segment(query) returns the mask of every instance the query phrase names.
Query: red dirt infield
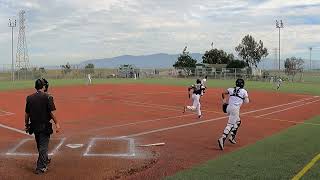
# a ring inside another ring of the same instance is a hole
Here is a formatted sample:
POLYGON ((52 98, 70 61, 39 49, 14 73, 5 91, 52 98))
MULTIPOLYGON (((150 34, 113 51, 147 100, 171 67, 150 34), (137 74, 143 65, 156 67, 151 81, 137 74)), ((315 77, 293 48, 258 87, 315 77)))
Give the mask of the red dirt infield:
POLYGON ((54 152, 52 156, 52 161, 46 174, 39 176, 33 174, 37 157, 34 142, 27 139, 34 138, 24 134, 20 131, 24 128, 24 110, 26 96, 33 93, 33 89, 4 92, 0 92, 1 99, 0 104, 0 169, 1 179, 159 179, 207 161, 255 142, 319 114, 320 97, 308 95, 287 94, 275 92, 265 92, 255 91, 249 92, 251 102, 241 108, 241 117, 242 123, 236 145, 226 143, 225 150, 221 151, 217 145, 217 141, 226 125, 227 117, 221 110, 221 93, 223 89, 209 88, 201 99, 201 105, 203 116, 200 120, 193 112, 182 113, 183 106, 191 103, 187 96, 186 88, 178 86, 146 85, 137 84, 115 85, 103 85, 59 87, 49 89, 55 100, 57 110, 57 116, 62 126, 62 132, 53 135, 50 147, 54 152), (136 145, 158 143, 165 142, 163 146, 140 147, 136 145), (66 145, 81 144, 81 147, 71 148, 66 145))

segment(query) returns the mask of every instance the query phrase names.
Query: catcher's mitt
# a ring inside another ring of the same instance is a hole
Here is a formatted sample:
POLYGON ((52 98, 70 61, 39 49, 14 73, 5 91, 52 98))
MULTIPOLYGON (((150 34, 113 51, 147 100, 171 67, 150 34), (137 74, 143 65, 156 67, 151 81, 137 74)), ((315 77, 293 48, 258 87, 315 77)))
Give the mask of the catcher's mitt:
POLYGON ((225 102, 222 106, 222 108, 224 113, 227 113, 227 108, 228 104, 226 103, 225 102))

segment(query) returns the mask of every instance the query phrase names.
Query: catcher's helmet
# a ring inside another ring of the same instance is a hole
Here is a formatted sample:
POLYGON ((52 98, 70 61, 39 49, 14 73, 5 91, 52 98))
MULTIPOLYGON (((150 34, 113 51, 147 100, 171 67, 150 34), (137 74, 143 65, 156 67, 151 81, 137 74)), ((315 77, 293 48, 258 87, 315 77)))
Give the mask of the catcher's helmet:
POLYGON ((242 79, 237 79, 236 82, 236 87, 238 87, 243 88, 245 84, 244 80, 242 79))
POLYGON ((199 79, 197 79, 196 82, 197 84, 201 84, 201 80, 199 79))

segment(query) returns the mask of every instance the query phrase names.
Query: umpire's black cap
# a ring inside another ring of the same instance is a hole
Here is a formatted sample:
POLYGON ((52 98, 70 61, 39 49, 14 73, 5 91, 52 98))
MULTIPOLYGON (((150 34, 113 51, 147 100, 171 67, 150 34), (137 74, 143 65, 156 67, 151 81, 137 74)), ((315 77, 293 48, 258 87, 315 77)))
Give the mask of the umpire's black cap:
POLYGON ((49 84, 47 80, 43 78, 39 79, 38 78, 35 82, 35 89, 38 90, 42 89, 43 87, 47 88, 44 90, 47 91, 49 84))

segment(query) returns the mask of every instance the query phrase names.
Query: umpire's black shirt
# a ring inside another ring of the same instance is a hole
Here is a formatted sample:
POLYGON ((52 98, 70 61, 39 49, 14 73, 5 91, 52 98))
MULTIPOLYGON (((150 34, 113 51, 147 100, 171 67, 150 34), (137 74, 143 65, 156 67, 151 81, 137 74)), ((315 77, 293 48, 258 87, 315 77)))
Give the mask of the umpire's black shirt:
POLYGON ((26 104, 25 112, 29 114, 30 118, 31 126, 34 130, 34 132, 40 132, 44 130, 45 126, 46 125, 50 122, 51 118, 51 114, 50 113, 55 110, 56 110, 55 105, 53 99, 54 98, 46 93, 39 91, 37 91, 37 92, 27 97, 26 104))

